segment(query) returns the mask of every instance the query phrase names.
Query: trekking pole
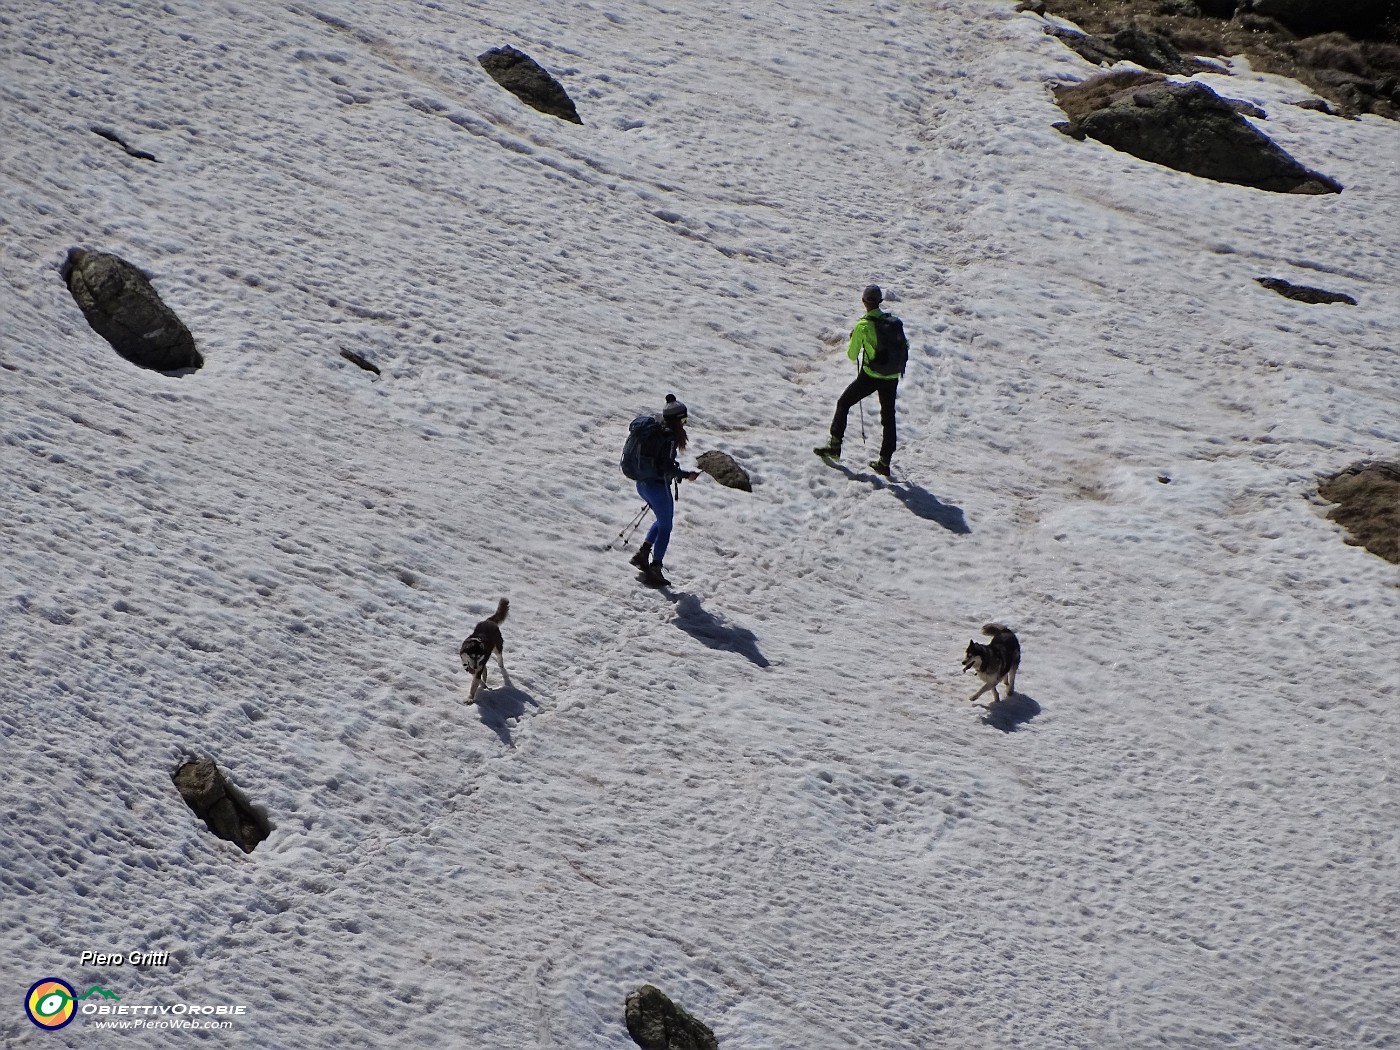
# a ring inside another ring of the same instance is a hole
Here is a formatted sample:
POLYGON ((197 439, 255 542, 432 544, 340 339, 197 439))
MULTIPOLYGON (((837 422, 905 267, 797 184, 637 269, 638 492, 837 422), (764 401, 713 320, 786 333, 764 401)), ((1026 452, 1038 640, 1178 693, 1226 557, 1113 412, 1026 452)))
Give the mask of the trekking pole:
POLYGON ((649 504, 644 503, 642 508, 637 514, 619 533, 608 545, 606 549, 611 549, 621 538, 624 549, 630 537, 640 525, 650 508, 649 504))
MULTIPOLYGON (((863 446, 867 445, 863 408, 863 399, 859 402, 862 442, 863 446)), ((857 376, 859 377, 862 373, 862 364, 858 362, 857 376)))

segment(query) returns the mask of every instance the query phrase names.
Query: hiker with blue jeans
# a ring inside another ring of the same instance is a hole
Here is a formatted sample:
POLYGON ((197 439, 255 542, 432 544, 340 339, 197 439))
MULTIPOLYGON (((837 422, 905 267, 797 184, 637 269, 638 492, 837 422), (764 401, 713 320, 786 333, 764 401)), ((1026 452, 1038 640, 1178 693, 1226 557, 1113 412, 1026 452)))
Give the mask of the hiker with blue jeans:
POLYGON ((855 324, 848 346, 848 358, 861 364, 856 378, 839 398, 831 426, 829 443, 813 450, 821 457, 836 459, 840 457, 849 409, 873 393, 878 394, 882 426, 882 441, 878 459, 870 462, 870 466, 876 473, 888 477, 890 469, 890 460, 896 448, 896 401, 898 384, 907 362, 908 346, 900 319, 880 309, 884 294, 878 286, 870 285, 863 291, 862 300, 867 312, 855 324))
POLYGON ((685 449, 688 443, 685 428, 687 409, 673 394, 667 394, 665 406, 659 416, 642 416, 633 421, 622 461, 624 474, 636 482, 636 489, 656 517, 631 564, 642 570, 646 582, 654 586, 667 586, 670 582, 664 577, 663 562, 669 543, 674 515, 674 501, 670 485, 682 479, 691 480, 698 478, 699 472, 682 470, 676 459, 678 451, 685 449))

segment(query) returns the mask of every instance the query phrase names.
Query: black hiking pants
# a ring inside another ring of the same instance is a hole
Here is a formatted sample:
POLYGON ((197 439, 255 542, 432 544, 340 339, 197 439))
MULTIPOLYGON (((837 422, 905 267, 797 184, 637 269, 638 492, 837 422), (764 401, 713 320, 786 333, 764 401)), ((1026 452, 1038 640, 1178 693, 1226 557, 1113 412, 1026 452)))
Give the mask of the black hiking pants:
POLYGON ((879 458, 888 464, 896 448, 896 398, 899 378, 877 379, 862 371, 839 398, 830 431, 832 438, 839 442, 843 439, 846 428, 849 409, 874 392, 878 394, 883 432, 879 458))

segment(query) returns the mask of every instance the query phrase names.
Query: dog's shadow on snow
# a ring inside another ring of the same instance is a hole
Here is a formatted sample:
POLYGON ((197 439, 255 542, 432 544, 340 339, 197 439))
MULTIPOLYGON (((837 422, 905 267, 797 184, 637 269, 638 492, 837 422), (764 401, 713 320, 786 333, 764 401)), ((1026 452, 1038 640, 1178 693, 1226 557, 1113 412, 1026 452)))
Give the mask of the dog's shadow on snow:
POLYGON ((532 697, 518 688, 502 686, 498 688, 483 687, 479 690, 475 702, 481 722, 494 731, 503 744, 514 748, 510 720, 521 718, 526 713, 527 705, 539 708, 539 703, 532 697))
POLYGON ((696 596, 682 592, 668 592, 668 596, 676 607, 676 626, 711 649, 736 652, 758 666, 766 668, 771 665, 759 650, 757 636, 748 629, 729 624, 720 616, 706 610, 696 596))
POLYGON ((888 479, 870 472, 857 472, 842 463, 834 463, 850 480, 863 481, 878 489, 887 489, 918 517, 935 522, 954 534, 967 535, 972 532, 960 507, 941 502, 938 497, 921 486, 905 479, 888 479))
POLYGON ((1041 713, 1041 707, 1033 698, 1018 691, 988 705, 982 720, 983 724, 989 725, 1006 733, 1011 733, 1041 713))

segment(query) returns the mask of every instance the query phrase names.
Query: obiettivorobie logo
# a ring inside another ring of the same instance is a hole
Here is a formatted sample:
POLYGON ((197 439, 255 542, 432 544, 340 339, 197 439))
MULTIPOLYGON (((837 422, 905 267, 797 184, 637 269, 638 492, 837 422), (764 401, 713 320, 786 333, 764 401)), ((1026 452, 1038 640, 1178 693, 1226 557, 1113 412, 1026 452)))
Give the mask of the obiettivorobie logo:
POLYGON ((50 977, 36 982, 28 991, 25 1001, 26 1012, 30 1020, 41 1029, 54 1030, 64 1027, 72 1021, 76 1012, 75 1003, 94 995, 99 995, 104 998, 119 1000, 119 995, 96 984, 79 996, 71 985, 59 979, 50 977))

